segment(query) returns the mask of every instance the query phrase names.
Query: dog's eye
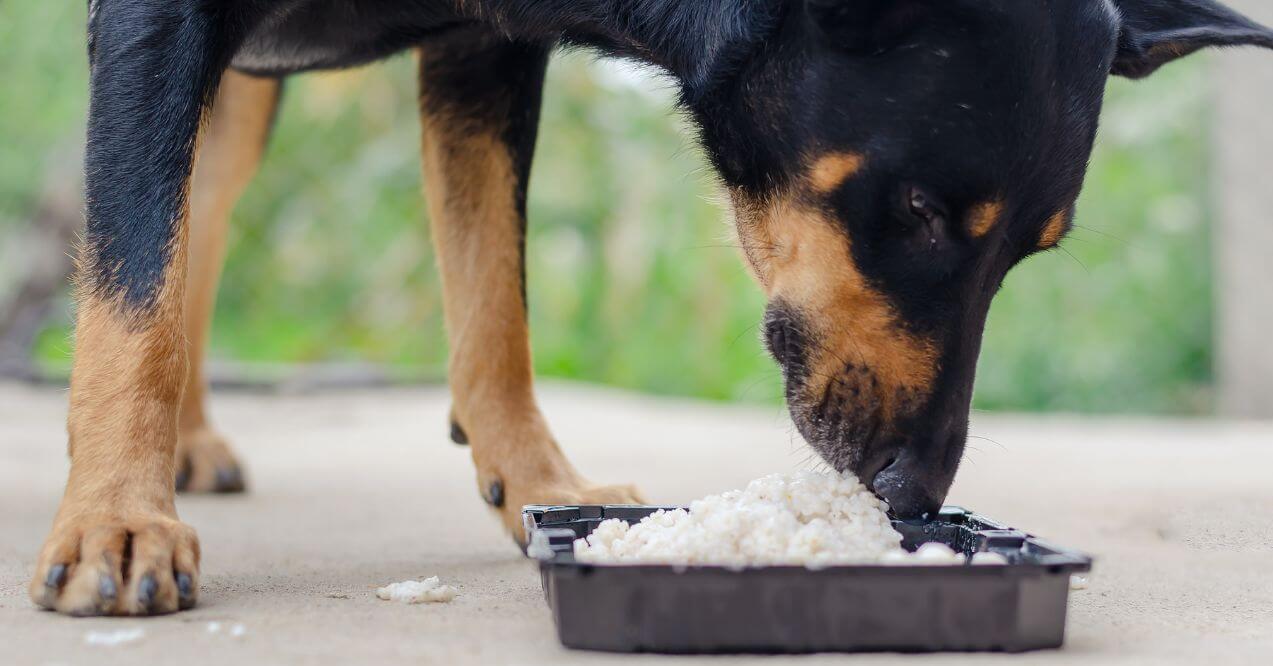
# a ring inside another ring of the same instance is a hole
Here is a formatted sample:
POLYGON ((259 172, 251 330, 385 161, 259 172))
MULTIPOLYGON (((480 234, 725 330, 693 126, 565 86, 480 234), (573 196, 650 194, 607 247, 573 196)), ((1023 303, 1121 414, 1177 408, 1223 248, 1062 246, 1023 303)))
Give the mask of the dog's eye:
POLYGON ((943 205, 930 194, 922 188, 917 186, 907 187, 906 202, 910 215, 917 221, 932 226, 948 218, 943 205))

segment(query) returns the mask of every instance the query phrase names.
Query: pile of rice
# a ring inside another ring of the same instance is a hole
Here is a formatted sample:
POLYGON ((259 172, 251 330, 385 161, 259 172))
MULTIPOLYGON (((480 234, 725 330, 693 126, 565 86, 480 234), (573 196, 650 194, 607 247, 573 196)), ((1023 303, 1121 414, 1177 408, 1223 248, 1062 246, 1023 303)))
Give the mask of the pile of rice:
MULTIPOLYGON (((966 558, 941 544, 926 544, 913 554, 901 548, 901 535, 893 529, 886 513, 888 507, 850 473, 834 474, 803 472, 792 475, 771 475, 753 481, 745 488, 694 501, 688 510, 658 511, 633 525, 617 519, 604 521, 585 539, 575 540, 574 551, 577 561, 595 564, 640 564, 709 565, 742 568, 752 566, 800 565, 812 568, 858 564, 963 564, 966 558)), ((974 564, 1007 563, 998 555, 974 558, 974 564)))

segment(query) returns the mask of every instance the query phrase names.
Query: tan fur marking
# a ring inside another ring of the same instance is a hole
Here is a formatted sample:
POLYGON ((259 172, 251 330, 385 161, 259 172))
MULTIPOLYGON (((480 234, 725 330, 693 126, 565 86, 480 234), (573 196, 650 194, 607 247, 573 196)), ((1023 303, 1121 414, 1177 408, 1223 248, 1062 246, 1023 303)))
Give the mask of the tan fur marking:
POLYGON ((206 384, 203 368, 209 327, 224 259, 227 229, 231 211, 255 173, 265 147, 278 100, 279 84, 276 79, 253 77, 229 69, 223 77, 194 168, 190 198, 190 231, 189 270, 185 294, 185 326, 190 368, 179 418, 178 465, 187 464, 189 473, 187 489, 195 492, 213 490, 216 486, 216 470, 237 468, 233 454, 224 440, 210 428, 205 414, 206 384))
POLYGON ((1068 231, 1068 227, 1069 211, 1059 211, 1048 220, 1039 236, 1038 243, 1038 247, 1042 249, 1049 249, 1057 246, 1068 231))
POLYGON ((494 401, 502 405, 517 401, 519 409, 529 407, 531 376, 529 341, 521 294, 520 220, 514 206, 511 161, 506 146, 490 133, 456 132, 448 135, 431 121, 426 121, 424 157, 427 172, 426 189, 434 232, 434 240, 444 288, 447 331, 452 344, 451 385, 457 396, 456 414, 465 425, 472 415, 462 403, 494 401))
POLYGON ((1146 55, 1152 60, 1163 59, 1174 59, 1183 57, 1189 54, 1190 52, 1185 44, 1178 42, 1164 42, 1155 45, 1149 48, 1146 55))
MULTIPOLYGON (((626 486, 596 487, 583 478, 565 457, 540 412, 535 399, 529 334, 522 294, 521 218, 515 202, 517 182, 512 156, 499 131, 444 112, 422 112, 425 180, 435 248, 443 285, 446 328, 451 344, 449 379, 454 401, 453 415, 467 434, 478 475, 479 490, 486 494, 494 481, 502 482, 504 495, 501 516, 507 528, 516 538, 523 538, 521 506, 534 503, 631 503, 640 500, 635 490, 626 486)), ((443 107, 425 102, 422 109, 443 107)), ((428 58, 422 78, 427 81, 428 58)))
POLYGON ((995 225, 999 223, 1002 217, 1004 206, 1001 201, 988 201, 974 206, 970 209, 967 222, 968 233, 975 238, 980 238, 986 235, 995 225))
POLYGON ((822 194, 827 194, 839 188, 844 182, 858 173, 865 164, 865 159, 861 154, 845 152, 823 155, 814 161, 809 172, 809 182, 815 193, 822 194))
POLYGON ((930 392, 936 373, 937 350, 931 341, 907 332, 887 298, 870 286, 856 267, 851 255, 849 239, 821 214, 789 198, 770 202, 748 201, 745 195, 734 195, 740 233, 748 262, 771 300, 781 299, 814 316, 807 317, 819 349, 812 350, 810 383, 806 388, 810 393, 820 395, 832 378, 838 376, 847 362, 867 367, 886 390, 879 394, 886 417, 892 415, 895 391, 906 390, 923 395, 930 392))
POLYGON ((70 397, 69 452, 73 461, 67 488, 103 501, 125 490, 145 490, 156 505, 172 509, 171 455, 176 436, 176 409, 184 384, 186 369, 185 341, 182 332, 182 292, 186 267, 185 232, 175 241, 153 312, 142 322, 119 301, 102 299, 89 289, 81 289, 70 397))

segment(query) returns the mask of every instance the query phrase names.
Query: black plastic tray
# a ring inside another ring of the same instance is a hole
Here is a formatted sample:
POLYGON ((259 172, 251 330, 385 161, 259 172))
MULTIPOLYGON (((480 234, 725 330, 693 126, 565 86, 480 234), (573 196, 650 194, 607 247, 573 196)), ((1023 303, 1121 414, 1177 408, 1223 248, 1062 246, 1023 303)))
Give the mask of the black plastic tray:
POLYGON ((561 641, 566 647, 621 652, 707 653, 794 653, 843 651, 1023 651, 1062 646, 1070 575, 1091 570, 1090 557, 1056 547, 958 507, 943 508, 936 520, 927 523, 893 522, 903 536, 903 546, 912 550, 924 542, 939 541, 964 554, 987 551, 1001 554, 1009 560, 1008 566, 840 566, 816 570, 789 566, 734 569, 707 566, 591 565, 575 562, 572 542, 590 533, 602 520, 614 518, 635 522, 665 506, 526 506, 523 517, 531 553, 539 558, 543 588, 561 641))

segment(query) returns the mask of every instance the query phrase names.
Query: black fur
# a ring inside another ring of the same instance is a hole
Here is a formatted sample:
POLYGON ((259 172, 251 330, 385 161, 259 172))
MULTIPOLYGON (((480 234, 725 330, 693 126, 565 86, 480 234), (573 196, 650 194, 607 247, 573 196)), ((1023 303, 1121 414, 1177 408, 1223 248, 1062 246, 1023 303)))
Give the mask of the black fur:
POLYGON ((1154 72, 1165 63, 1207 47, 1247 45, 1258 45, 1273 49, 1273 33, 1236 12, 1211 0, 1140 0, 1136 2, 1119 2, 1122 16, 1118 55, 1113 66, 1114 74, 1140 79, 1154 72))
MULTIPOLYGON (((177 228, 198 123, 225 66, 272 74, 359 64, 426 43, 434 65, 425 101, 500 132, 514 157, 520 180, 516 197, 523 215, 546 57, 558 43, 588 47, 661 67, 679 82, 683 105, 697 123, 705 151, 729 187, 760 200, 800 178, 811 156, 838 150, 865 155, 865 169, 819 202, 849 238, 857 269, 892 303, 908 330, 936 342, 941 362, 932 397, 904 396, 908 415, 885 442, 882 429, 849 427, 844 414, 832 414, 835 430, 812 430, 828 460, 915 461, 916 468, 892 476, 920 488, 915 507, 941 500, 962 454, 975 366, 989 302, 1009 269, 1035 250, 1047 219, 1070 209, 1082 185, 1109 73, 1142 77, 1175 58, 1204 47, 1252 44, 1273 48, 1273 34, 1211 0, 358 0, 94 0, 91 6, 92 99, 88 135, 88 279, 91 287, 143 310, 154 302, 177 228), (1004 219, 983 237, 971 237, 962 222, 972 206, 992 200, 1003 203, 1004 219), (906 199, 918 190, 943 212, 918 222, 906 199)), ((807 375, 803 319, 816 315, 777 307, 770 320, 770 344, 791 385, 807 375)), ((827 395, 824 404, 844 405, 847 395, 827 395)), ((845 367, 844 373, 869 374, 869 368, 845 367)))
POLYGON ((87 217, 85 266, 87 287, 112 296, 119 294, 130 307, 145 308, 152 303, 167 265, 191 167, 198 123, 212 98, 230 52, 219 14, 192 2, 168 2, 164 0, 97 0, 90 10, 91 97, 87 135, 86 176, 87 217))

